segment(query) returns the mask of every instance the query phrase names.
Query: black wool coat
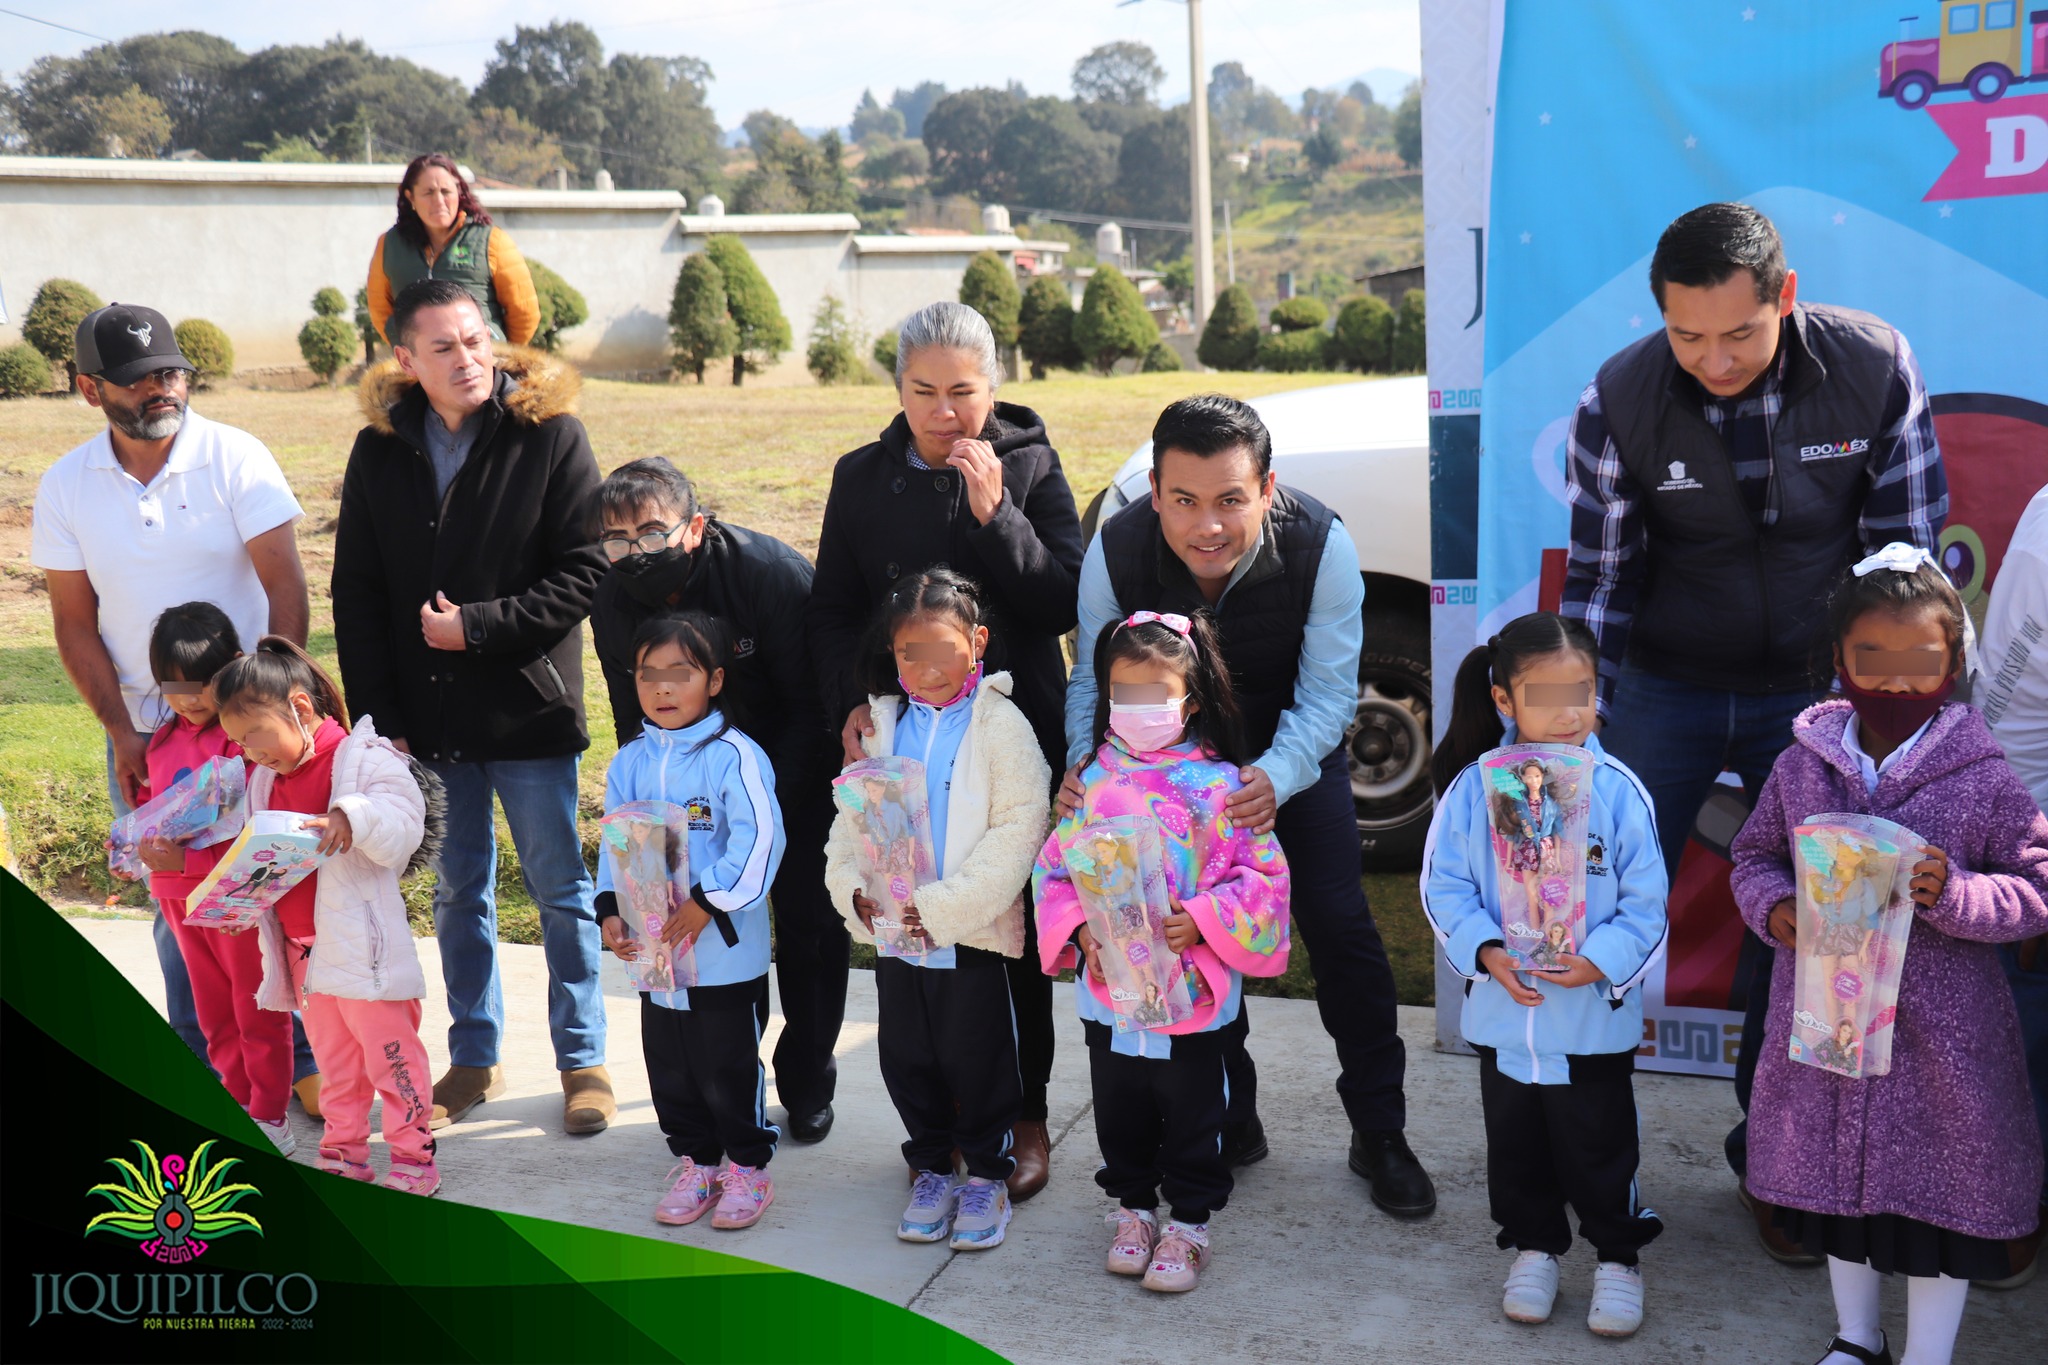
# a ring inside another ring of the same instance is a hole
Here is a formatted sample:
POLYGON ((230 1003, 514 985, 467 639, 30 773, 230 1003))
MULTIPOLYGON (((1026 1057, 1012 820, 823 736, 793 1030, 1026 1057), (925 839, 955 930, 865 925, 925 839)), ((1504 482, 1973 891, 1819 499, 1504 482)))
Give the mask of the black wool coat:
POLYGON ((915 470, 906 459, 912 433, 900 412, 878 440, 841 457, 835 469, 823 523, 806 629, 829 724, 836 730, 867 695, 861 684, 861 644, 876 610, 898 579, 935 566, 947 566, 979 583, 991 614, 986 668, 1014 675, 1013 699, 1029 720, 1054 773, 1064 769, 1063 713, 1067 671, 1059 640, 1077 624, 1078 583, 1084 544, 1071 490, 1039 416, 1027 407, 998 401, 984 433, 1003 465, 1004 497, 987 526, 975 522, 959 475, 948 468, 915 470))
POLYGON ((405 741, 421 759, 463 762, 513 761, 577 754, 589 745, 583 710, 581 625, 606 562, 591 532, 600 474, 585 430, 573 413, 580 383, 572 368, 541 353, 507 347, 499 353, 497 386, 467 461, 439 499, 425 441, 426 399, 418 384, 387 360, 365 375, 360 398, 369 424, 358 435, 344 475, 331 589, 343 687, 352 716, 372 715, 381 734, 405 741), (430 648, 422 637, 420 610, 438 591, 460 606, 466 647, 459 652, 430 648))

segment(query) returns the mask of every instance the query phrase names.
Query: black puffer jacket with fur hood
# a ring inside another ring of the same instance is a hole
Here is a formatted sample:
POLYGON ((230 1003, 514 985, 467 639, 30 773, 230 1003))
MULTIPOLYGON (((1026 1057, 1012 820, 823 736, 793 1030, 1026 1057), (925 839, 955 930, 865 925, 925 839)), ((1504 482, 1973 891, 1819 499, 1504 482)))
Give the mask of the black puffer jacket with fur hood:
POLYGON ((352 716, 373 715, 381 734, 406 741, 414 755, 430 761, 493 762, 577 754, 589 745, 583 703, 581 626, 606 563, 590 532, 600 473, 576 409, 581 380, 569 365, 539 352, 510 347, 499 350, 496 386, 468 459, 439 499, 425 441, 426 399, 418 384, 387 359, 364 375, 360 398, 368 425, 358 434, 344 476, 331 587, 343 686, 352 716), (459 652, 429 648, 422 635, 420 611, 439 591, 460 607, 466 648, 459 652))

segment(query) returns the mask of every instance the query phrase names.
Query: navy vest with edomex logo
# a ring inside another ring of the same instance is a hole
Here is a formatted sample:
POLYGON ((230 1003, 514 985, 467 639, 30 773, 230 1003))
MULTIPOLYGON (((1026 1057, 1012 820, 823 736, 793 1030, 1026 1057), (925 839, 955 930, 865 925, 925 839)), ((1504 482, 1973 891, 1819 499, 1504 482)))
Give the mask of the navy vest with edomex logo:
POLYGON ((1817 641, 1831 587, 1862 552, 1859 524, 1897 360, 1895 333, 1882 319, 1852 310, 1800 303, 1783 328, 1780 345, 1788 350, 1779 412, 1771 426, 1774 522, 1767 526, 1744 502, 1724 439, 1704 417, 1695 382, 1680 370, 1663 331, 1632 344, 1603 364, 1595 381, 1614 444, 1640 495, 1647 536, 1644 575, 1629 635, 1630 660, 1655 675, 1740 693, 1783 692, 1811 686, 1817 641))
MULTIPOLYGON (((1323 551, 1336 514, 1312 497, 1277 487, 1250 567, 1212 608, 1184 563, 1167 545, 1148 496, 1112 515, 1101 530, 1105 562, 1120 609, 1127 614, 1141 610, 1187 614, 1208 609, 1222 639, 1224 656, 1254 758, 1271 745, 1281 715, 1293 705, 1303 640, 1323 551)), ((1084 659, 1093 660, 1094 641, 1081 641, 1084 659)))

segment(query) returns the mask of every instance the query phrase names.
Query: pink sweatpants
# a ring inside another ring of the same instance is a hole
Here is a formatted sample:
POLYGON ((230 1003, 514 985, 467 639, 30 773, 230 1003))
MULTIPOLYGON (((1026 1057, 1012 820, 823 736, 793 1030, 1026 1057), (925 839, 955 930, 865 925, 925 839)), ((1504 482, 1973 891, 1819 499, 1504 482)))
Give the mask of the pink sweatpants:
POLYGON ((321 1154, 366 1164, 369 1156, 369 1113, 373 1097, 383 1097, 383 1130, 392 1160, 420 1165, 432 1162, 435 1145, 428 1126, 432 1107, 428 1058, 418 1032, 423 1010, 420 1000, 363 1001, 307 992, 304 985, 312 941, 292 939, 286 945, 295 996, 301 1001, 301 1018, 322 1077, 321 1105, 325 1124, 321 1154))
POLYGON ((216 929, 186 926, 184 900, 166 900, 161 904, 190 977, 197 1017, 207 1043, 208 1059, 232 1098, 258 1120, 277 1121, 285 1117, 293 1066, 291 1014, 259 1008, 255 1000, 262 973, 260 945, 254 932, 231 935, 216 929))

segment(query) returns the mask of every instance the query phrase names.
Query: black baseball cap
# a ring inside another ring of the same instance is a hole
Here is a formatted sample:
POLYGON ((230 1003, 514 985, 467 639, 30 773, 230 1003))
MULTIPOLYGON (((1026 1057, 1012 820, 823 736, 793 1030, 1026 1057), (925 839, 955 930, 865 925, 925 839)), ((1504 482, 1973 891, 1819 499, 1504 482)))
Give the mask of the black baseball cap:
POLYGON ((75 338, 75 363, 79 374, 96 376, 123 388, 160 369, 177 368, 192 371, 197 368, 181 354, 170 323, 162 314, 148 307, 115 303, 88 314, 80 323, 75 338))

